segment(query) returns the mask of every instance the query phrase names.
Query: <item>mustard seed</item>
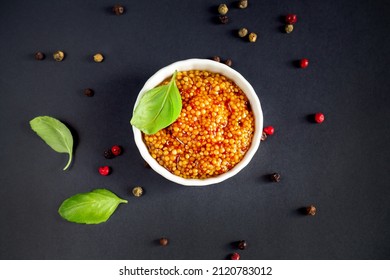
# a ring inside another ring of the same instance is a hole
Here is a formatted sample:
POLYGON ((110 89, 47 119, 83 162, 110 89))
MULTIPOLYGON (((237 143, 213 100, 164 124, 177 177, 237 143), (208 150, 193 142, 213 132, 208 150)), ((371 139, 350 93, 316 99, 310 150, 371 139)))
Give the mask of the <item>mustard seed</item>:
POLYGON ((226 24, 230 21, 229 20, 228 16, 224 15, 220 15, 222 16, 219 16, 219 19, 222 24, 226 24))
POLYGON ((102 62, 104 59, 103 55, 99 53, 98 53, 93 56, 93 60, 98 63, 102 62))
POLYGON ((249 31, 245 28, 240 28, 242 29, 239 29, 238 33, 239 37, 243 38, 243 37, 247 36, 248 32, 249 31))
POLYGON ((306 214, 312 216, 316 215, 316 207, 313 205, 311 205, 307 207, 306 210, 306 214))
POLYGON ((139 197, 143 195, 143 188, 139 186, 137 186, 132 189, 132 193, 135 197, 139 197))
POLYGON ((226 65, 230 67, 232 66, 232 60, 231 59, 227 59, 225 62, 226 65))
POLYGON ((252 31, 249 35, 248 40, 249 38, 249 41, 253 43, 256 42, 257 38, 257 34, 253 32, 252 31))
POLYGON ((113 8, 113 12, 117 15, 121 15, 123 14, 125 10, 123 6, 119 4, 116 4, 113 8))
POLYGON ((288 34, 292 32, 294 28, 295 27, 291 24, 287 24, 285 27, 285 32, 288 34))
POLYGON ((63 52, 59 50, 57 51, 53 54, 54 61, 55 60, 59 62, 63 60, 65 56, 64 52, 63 52))
POLYGON ((226 15, 228 11, 228 8, 226 4, 220 4, 218 8, 218 10, 219 14, 224 15, 226 15))
POLYGON ((217 62, 221 62, 221 58, 219 56, 215 56, 214 55, 213 60, 217 62))
POLYGON ((169 242, 168 238, 164 237, 160 238, 159 242, 161 246, 167 246, 169 242))
POLYGON ((88 88, 87 88, 85 89, 84 90, 84 94, 85 96, 92 97, 94 95, 94 91, 92 89, 88 88))

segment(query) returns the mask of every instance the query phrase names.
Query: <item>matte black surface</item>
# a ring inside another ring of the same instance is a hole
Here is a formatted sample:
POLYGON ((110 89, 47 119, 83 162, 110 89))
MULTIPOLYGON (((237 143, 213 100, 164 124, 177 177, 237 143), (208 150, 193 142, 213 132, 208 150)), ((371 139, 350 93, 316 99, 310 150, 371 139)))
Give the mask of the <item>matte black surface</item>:
POLYGON ((244 238, 248 244, 247 250, 240 252, 242 259, 390 259, 390 252, 389 91, 390 87, 389 54, 389 1, 319 1, 250 1, 246 10, 234 8, 234 1, 228 1, 230 22, 226 25, 216 24, 216 8, 220 1, 151 1, 121 1, 127 10, 123 16, 114 16, 110 10, 117 1, 1 1, 0 8, 0 148, 0 259, 225 259, 233 250, 231 243, 244 238), (136 147, 129 122, 136 97, 144 82, 159 69, 175 61, 190 58, 208 58, 215 55, 233 59, 233 65, 255 88, 262 104, 266 125, 274 125, 276 132, 264 142, 248 167, 233 178, 216 185, 204 187, 185 187, 170 182, 145 167, 136 147), (89 226, 65 222, 56 211, 63 200, 77 193, 90 191, 95 188, 108 188, 130 203, 120 206, 107 223, 89 226), (74 161, 69 171, 62 171, 68 156, 53 152, 29 127, 29 120, 40 115, 50 115, 63 121, 72 129, 77 143, 74 161), (283 15, 295 12, 299 17, 292 34, 283 33, 283 15), (235 36, 237 30, 244 26, 258 34, 257 42, 252 44, 235 36), (103 158, 103 150, 115 144, 124 146, 124 155, 111 160, 103 158), (317 215, 311 218, 303 215, 298 211, 309 204, 317 205, 317 215), (319 111, 325 112, 326 121, 320 125, 311 122, 308 116, 319 111), (106 178, 96 172, 99 165, 112 165, 113 173, 106 178), (144 187, 145 195, 138 199, 129 194, 135 184, 144 187), (280 183, 269 183, 265 175, 278 171, 282 177, 280 183), (311 61, 305 70, 294 67, 294 61, 304 57, 311 61), (63 49, 67 57, 60 63, 53 61, 52 52, 63 49), (99 65, 90 58, 98 51, 105 55, 105 61, 99 65), (170 239, 169 246, 162 248, 155 242, 164 235, 170 239), (33 60, 35 51, 45 52, 46 60, 33 60), (85 87, 96 91, 93 97, 83 96, 85 87))

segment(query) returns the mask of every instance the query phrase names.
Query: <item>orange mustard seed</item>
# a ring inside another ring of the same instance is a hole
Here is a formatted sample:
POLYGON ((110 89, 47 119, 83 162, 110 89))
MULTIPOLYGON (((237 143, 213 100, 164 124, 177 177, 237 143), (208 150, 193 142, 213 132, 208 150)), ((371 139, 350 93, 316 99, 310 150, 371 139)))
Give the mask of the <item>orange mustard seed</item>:
MULTIPOLYGON (((254 116, 247 98, 243 91, 232 81, 221 74, 198 70, 178 72, 176 80, 182 99, 182 110, 178 118, 174 123, 152 135, 142 135, 152 157, 161 165, 175 175, 185 178, 193 178, 202 179, 217 176, 230 170, 243 159, 252 142, 255 126, 254 116)), ((161 84, 168 83, 168 79, 161 84)))

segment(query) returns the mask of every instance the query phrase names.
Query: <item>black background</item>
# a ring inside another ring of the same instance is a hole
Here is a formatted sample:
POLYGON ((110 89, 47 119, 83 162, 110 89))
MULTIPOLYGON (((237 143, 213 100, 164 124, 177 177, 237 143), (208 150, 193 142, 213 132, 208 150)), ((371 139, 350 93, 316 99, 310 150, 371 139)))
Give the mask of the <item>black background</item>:
POLYGON ((242 259, 390 259, 390 254, 389 89, 390 84, 389 57, 389 1, 326 1, 322 0, 292 1, 250 1, 247 10, 236 9, 234 1, 228 1, 230 22, 225 25, 216 23, 218 1, 151 1, 122 1, 127 13, 117 17, 110 11, 115 1, 48 1, 1 1, 0 8, 0 145, 0 258, 5 259, 224 259, 235 250, 230 243, 245 238, 249 248, 241 253, 242 259), (209 58, 215 55, 233 59, 233 65, 254 87, 261 101, 266 125, 273 125, 277 131, 263 143, 249 165, 235 177, 219 184, 205 187, 184 187, 168 181, 146 167, 134 143, 130 122, 135 98, 146 80, 159 69, 175 61, 190 58, 209 58), (96 188, 107 188, 130 202, 120 206, 108 222, 98 225, 81 225, 65 222, 56 211, 63 200, 77 193, 89 191, 96 188), (55 153, 29 128, 29 121, 40 114, 58 118, 71 128, 77 144, 73 163, 69 171, 61 171, 67 161, 67 155, 55 153), (295 12, 299 17, 292 34, 284 34, 283 15, 295 12), (104 159, 102 151, 115 144, 124 146, 124 155, 111 160, 104 159), (252 44, 234 35, 241 26, 259 34, 257 42, 252 44), (309 204, 317 205, 317 216, 303 216, 298 210, 309 204), (324 112, 326 119, 323 124, 313 124, 308 116, 319 111, 324 112), (96 172, 99 165, 110 165, 114 172, 106 178, 96 172), (147 190, 141 198, 134 198, 129 192, 138 184, 147 190), (296 68, 293 62, 303 57, 310 58, 308 69, 296 68), (283 178, 280 183, 270 183, 265 175, 279 171, 283 178), (52 52, 62 49, 67 55, 63 62, 54 62, 52 52), (171 239, 168 247, 160 247, 155 241, 163 235, 171 239), (106 59, 100 64, 92 62, 91 55, 102 52, 106 59), (83 89, 88 87, 95 89, 95 97, 83 96, 83 89), (46 60, 33 60, 35 51, 45 52, 46 60))

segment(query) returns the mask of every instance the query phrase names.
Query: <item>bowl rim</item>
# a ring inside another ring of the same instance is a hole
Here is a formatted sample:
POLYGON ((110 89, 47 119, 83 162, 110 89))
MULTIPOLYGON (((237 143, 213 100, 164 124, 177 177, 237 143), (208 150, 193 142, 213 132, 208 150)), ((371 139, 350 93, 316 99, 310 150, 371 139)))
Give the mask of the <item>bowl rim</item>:
POLYGON ((251 160, 259 148, 263 127, 263 114, 260 101, 257 94, 251 85, 239 72, 224 64, 208 59, 191 58, 174 62, 160 69, 147 80, 140 91, 134 104, 133 112, 143 94, 147 91, 157 86, 164 80, 172 75, 175 70, 180 71, 203 70, 221 74, 232 80, 240 87, 247 97, 254 115, 255 121, 255 128, 250 147, 241 161, 230 170, 217 176, 203 179, 186 179, 173 174, 158 163, 150 154, 143 140, 142 133, 138 128, 132 126, 135 143, 142 157, 150 166, 153 170, 165 178, 175 183, 187 186, 202 186, 216 184, 234 176, 244 168, 251 160))

